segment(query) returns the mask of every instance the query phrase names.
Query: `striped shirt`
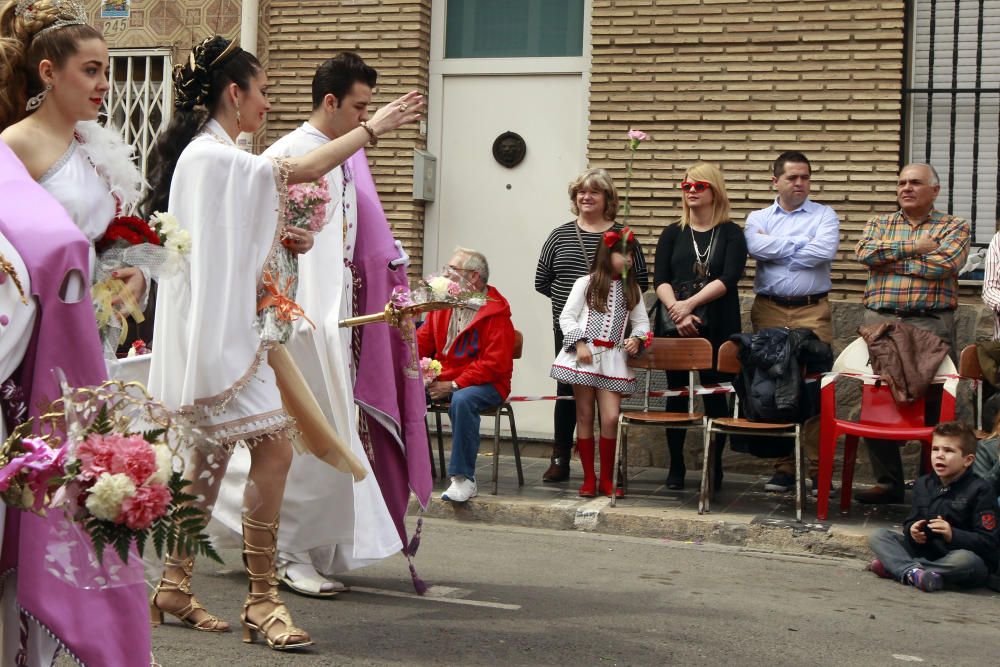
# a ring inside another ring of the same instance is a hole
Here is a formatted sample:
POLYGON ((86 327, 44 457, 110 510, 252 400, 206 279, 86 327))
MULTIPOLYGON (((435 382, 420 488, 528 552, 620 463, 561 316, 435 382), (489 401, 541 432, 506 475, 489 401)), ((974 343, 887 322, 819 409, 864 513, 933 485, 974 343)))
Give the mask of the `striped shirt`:
MULTIPOLYGON (((579 228, 574 220, 557 227, 551 233, 542 248, 537 265, 534 286, 537 291, 551 299, 552 305, 553 326, 555 330, 559 330, 559 317, 576 280, 590 273, 590 267, 604 232, 589 232, 579 228), (581 239, 587 254, 583 255, 579 239, 581 239), (578 240, 577 229, 581 233, 578 240)), ((649 277, 641 246, 637 241, 633 259, 633 269, 641 292, 645 292, 648 287, 649 277)), ((622 224, 615 223, 611 229, 618 231, 622 229, 622 224)))
POLYGON ((994 341, 1000 341, 1000 233, 996 233, 990 243, 986 255, 982 299, 985 305, 994 312, 994 341))
POLYGON ((911 224, 900 211, 891 214, 874 217, 868 221, 856 249, 858 260, 869 268, 870 273, 863 300, 865 306, 871 309, 888 308, 907 310, 925 310, 954 309, 958 302, 957 276, 967 257, 970 240, 970 227, 966 220, 932 209, 926 218, 917 225, 911 224), (919 254, 916 248, 916 240, 927 232, 939 245, 938 249, 928 254, 919 254))

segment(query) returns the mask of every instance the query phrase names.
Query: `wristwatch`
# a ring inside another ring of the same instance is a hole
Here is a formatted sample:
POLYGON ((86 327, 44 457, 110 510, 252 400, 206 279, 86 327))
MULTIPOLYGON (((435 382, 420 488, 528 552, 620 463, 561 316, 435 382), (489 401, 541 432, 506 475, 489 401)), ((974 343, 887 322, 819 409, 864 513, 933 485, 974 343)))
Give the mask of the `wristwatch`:
POLYGON ((455 381, 451 381, 451 388, 453 392, 459 390, 460 388, 455 381))

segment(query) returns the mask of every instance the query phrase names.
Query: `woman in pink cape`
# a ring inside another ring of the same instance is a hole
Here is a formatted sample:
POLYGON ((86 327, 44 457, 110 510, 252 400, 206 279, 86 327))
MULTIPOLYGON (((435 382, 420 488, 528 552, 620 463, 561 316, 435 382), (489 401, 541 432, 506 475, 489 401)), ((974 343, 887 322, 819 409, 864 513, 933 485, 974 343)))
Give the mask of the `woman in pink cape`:
MULTIPOLYGON (((28 293, 35 305, 33 332, 20 366, 13 377, 22 389, 29 416, 37 416, 40 409, 61 395, 55 369, 61 369, 71 386, 93 386, 106 380, 106 371, 91 302, 88 277, 90 245, 59 204, 34 180, 7 146, 0 141, 0 232, 16 249, 27 270, 28 293)), ((15 664, 11 650, 23 653, 18 664, 33 665, 52 664, 53 651, 66 650, 81 664, 91 666, 143 667, 151 663, 150 637, 141 562, 131 558, 124 575, 117 577, 118 585, 85 588, 70 582, 49 563, 61 548, 51 537, 67 520, 60 512, 50 512, 46 518, 7 508, 1 566, 5 590, 16 582, 16 600, 21 628, 4 623, 5 647, 2 664, 15 664)))

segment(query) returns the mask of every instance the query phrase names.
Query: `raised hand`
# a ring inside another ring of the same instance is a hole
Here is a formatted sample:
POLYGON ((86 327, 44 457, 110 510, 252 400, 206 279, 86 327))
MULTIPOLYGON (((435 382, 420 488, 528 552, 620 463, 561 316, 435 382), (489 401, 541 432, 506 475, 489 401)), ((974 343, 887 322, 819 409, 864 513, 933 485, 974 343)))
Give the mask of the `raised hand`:
POLYGON ((402 126, 420 119, 425 103, 424 97, 417 91, 411 91, 379 109, 374 115, 368 124, 371 129, 377 136, 381 136, 402 126))

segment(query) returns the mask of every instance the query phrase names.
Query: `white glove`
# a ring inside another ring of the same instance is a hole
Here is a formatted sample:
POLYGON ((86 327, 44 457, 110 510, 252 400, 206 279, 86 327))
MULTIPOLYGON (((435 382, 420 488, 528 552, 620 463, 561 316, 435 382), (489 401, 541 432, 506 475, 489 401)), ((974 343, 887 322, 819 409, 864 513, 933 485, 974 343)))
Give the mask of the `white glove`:
POLYGON ((400 255, 398 258, 391 260, 388 264, 390 269, 393 270, 401 266, 408 267, 411 258, 405 252, 401 241, 397 239, 394 243, 400 255))

